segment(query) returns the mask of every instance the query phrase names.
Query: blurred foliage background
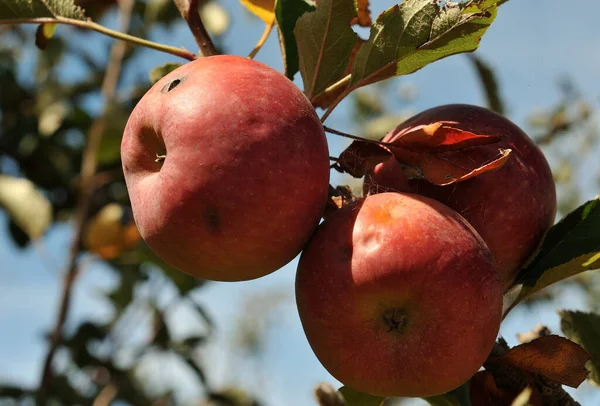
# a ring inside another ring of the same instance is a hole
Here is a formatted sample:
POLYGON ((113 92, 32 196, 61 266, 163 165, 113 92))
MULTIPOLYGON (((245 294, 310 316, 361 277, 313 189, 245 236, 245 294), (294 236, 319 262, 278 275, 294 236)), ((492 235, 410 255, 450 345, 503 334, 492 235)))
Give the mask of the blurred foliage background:
MULTIPOLYGON (((112 273, 116 283, 95 298, 110 305, 109 317, 84 319, 65 323, 64 334, 53 335, 54 325, 46 325, 44 335, 36 339, 57 351, 42 388, 11 380, 9 371, 4 371, 4 381, 0 383, 0 404, 97 405, 165 405, 242 406, 270 404, 261 393, 276 374, 265 367, 268 346, 283 345, 269 338, 274 325, 281 325, 295 311, 291 291, 272 288, 242 297, 242 310, 229 319, 214 319, 210 306, 198 299, 211 283, 194 279, 172 269, 155 257, 139 238, 133 221, 120 164, 119 149, 122 132, 130 111, 151 84, 140 65, 148 66, 150 51, 125 45, 119 83, 112 98, 101 92, 114 41, 80 29, 61 27, 42 51, 34 46, 35 26, 0 26, 0 203, 7 219, 1 223, 15 248, 40 256, 57 279, 64 277, 55 265, 70 256, 74 262, 66 268, 82 273, 99 262, 112 273), (79 207, 83 184, 81 168, 87 142, 100 121, 101 141, 96 153, 97 168, 87 188, 89 206, 82 212, 79 207), (82 231, 75 247, 64 246, 62 252, 50 252, 44 238, 50 231, 79 224, 82 231), (220 369, 225 379, 214 378, 214 365, 205 350, 207 343, 216 342, 228 350, 220 369), (215 333, 225 326, 233 330, 231 343, 215 333), (182 330, 174 314, 184 313, 188 325, 182 330), (181 395, 190 384, 197 389, 193 397, 181 395), (187 379, 176 379, 183 373, 187 379)), ((597 99, 600 95, 588 93, 567 75, 548 85, 560 88, 560 98, 527 113, 527 130, 548 155, 558 184, 559 218, 590 197, 590 190, 600 190, 597 99)), ((342 107, 353 120, 348 126, 358 135, 377 139, 415 111, 420 89, 402 77, 357 91, 342 107)), ((187 28, 170 0, 133 1, 128 31, 131 35, 169 42, 187 28)), ((231 26, 231 13, 253 22, 252 34, 258 38, 263 28, 256 18, 242 10, 237 1, 200 1, 203 18, 222 52, 231 52, 221 39, 231 26)), ((600 280, 596 274, 588 272, 537 294, 525 304, 532 308, 554 302, 565 288, 585 301, 588 310, 600 310, 600 280)), ((511 115, 494 68, 477 54, 452 58, 465 58, 489 108, 511 115)), ((119 16, 117 0, 77 0, 91 18, 105 26, 118 27, 119 16)), ((339 175, 334 180, 360 189, 360 181, 339 175)), ((2 261, 0 273, 25 272, 2 261)), ((11 325, 0 325, 1 334, 11 334, 11 325)), ((338 150, 345 145, 339 139, 331 144, 338 150)), ((291 394, 290 381, 280 389, 291 394)), ((535 326, 534 322, 521 328, 524 332, 535 326)), ((293 390, 310 393, 310 386, 293 390)), ((388 404, 401 404, 402 400, 388 400, 388 404)), ((274 40, 267 44, 277 49, 274 40)))

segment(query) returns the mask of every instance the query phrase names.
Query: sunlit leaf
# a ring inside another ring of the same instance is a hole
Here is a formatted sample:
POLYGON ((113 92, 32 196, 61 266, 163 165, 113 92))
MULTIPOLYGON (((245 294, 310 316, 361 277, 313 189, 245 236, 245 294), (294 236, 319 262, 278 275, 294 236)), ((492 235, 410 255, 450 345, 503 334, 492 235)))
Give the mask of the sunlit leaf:
POLYGON ((274 14, 275 0, 239 0, 248 10, 268 24, 272 22, 274 18, 274 14))
POLYGON ((534 293, 554 283, 586 271, 600 268, 600 199, 594 199, 586 203, 567 215, 558 223, 549 230, 544 239, 541 249, 530 264, 520 272, 515 283, 524 284, 517 300, 520 301, 534 293))
POLYGON ((596 386, 600 386, 600 315, 595 313, 587 313, 576 311, 561 310, 559 314, 561 318, 561 328, 565 335, 575 342, 582 346, 592 357, 591 361, 586 365, 590 372, 589 378, 596 386))
POLYGON ((0 3, 0 21, 5 20, 30 19, 35 18, 50 18, 63 17, 73 19, 82 20, 86 19, 83 9, 75 5, 74 0, 2 0, 0 3))
POLYGON ((231 19, 226 9, 216 1, 212 0, 201 6, 200 11, 200 16, 208 33, 214 36, 221 36, 227 31, 231 23, 231 19))
POLYGON ((0 205, 17 225, 31 238, 34 239, 40 238, 52 222, 52 206, 48 199, 38 190, 32 182, 26 179, 12 177, 4 175, 0 175, 0 205))
POLYGON ((392 7, 381 14, 376 20, 371 30, 369 41, 360 48, 353 67, 350 88, 352 89, 391 77, 412 73, 437 60, 459 53, 474 51, 478 46, 481 38, 496 16, 498 1, 471 1, 468 8, 462 3, 446 2, 440 7, 440 1, 422 0, 408 0, 392 7))
POLYGON ((87 222, 84 231, 83 240, 83 244, 86 249, 101 256, 103 259, 113 259, 118 257, 125 251, 133 249, 141 239, 137 228, 133 222, 129 223, 123 223, 124 208, 120 205, 116 203, 111 203, 102 208, 98 213, 87 222))
POLYGON ((304 92, 310 100, 342 77, 348 65, 354 47, 358 39, 357 35, 350 26, 350 21, 357 16, 356 10, 352 2, 344 0, 320 0, 315 12, 306 13, 298 19, 294 32, 298 46, 300 70, 304 85, 304 92))

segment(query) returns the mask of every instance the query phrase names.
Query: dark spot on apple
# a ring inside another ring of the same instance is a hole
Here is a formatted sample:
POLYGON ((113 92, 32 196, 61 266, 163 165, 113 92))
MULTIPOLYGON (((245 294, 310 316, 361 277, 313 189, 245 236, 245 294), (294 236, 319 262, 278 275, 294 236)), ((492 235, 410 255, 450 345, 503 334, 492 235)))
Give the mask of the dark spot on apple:
POLYGON ((215 234, 220 228, 221 222, 219 214, 217 208, 212 206, 205 209, 204 214, 204 219, 209 231, 215 234))
POLYGON ((407 322, 407 314, 405 310, 400 308, 388 308, 383 313, 383 319, 384 323, 387 328, 387 332, 403 333, 407 322))
POLYGON ((165 85, 161 90, 162 93, 167 93, 171 91, 181 84, 184 80, 183 76, 182 78, 178 78, 173 80, 165 85))

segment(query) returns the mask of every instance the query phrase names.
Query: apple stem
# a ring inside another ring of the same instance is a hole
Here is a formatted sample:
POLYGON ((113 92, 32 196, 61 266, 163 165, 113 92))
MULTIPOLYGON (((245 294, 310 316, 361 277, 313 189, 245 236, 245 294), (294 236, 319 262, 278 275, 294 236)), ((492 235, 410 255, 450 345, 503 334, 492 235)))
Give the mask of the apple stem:
MULTIPOLYGON (((121 70, 123 59, 127 50, 127 42, 115 41, 112 46, 109 59, 105 73, 101 91, 104 98, 104 107, 103 114, 91 124, 89 131, 88 141, 84 148, 81 166, 81 184, 75 216, 75 234, 71 244, 67 267, 63 279, 62 290, 56 322, 50 338, 49 348, 44 361, 37 398, 44 399, 53 382, 53 372, 52 367, 54 356, 62 341, 63 329, 69 312, 73 287, 82 267, 78 260, 84 231, 91 204, 92 191, 97 187, 96 177, 97 163, 97 151, 99 147, 109 119, 108 111, 115 102, 117 85, 121 70)), ((134 4, 133 0, 119 1, 120 31, 125 32, 129 30, 134 4)))
POLYGON ((156 157, 155 162, 160 163, 164 162, 166 158, 166 155, 158 155, 157 153, 156 157))
POLYGON ((205 28, 199 13, 198 0, 173 0, 173 1, 183 18, 187 23, 203 56, 210 56, 219 54, 210 36, 205 28))

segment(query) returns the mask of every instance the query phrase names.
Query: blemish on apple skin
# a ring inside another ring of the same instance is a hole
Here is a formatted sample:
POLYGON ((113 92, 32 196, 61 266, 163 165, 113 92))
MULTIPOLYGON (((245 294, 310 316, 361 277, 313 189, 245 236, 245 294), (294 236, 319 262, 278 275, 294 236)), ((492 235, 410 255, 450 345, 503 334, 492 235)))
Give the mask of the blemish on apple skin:
POLYGON ((171 91, 181 84, 184 80, 186 78, 182 77, 173 80, 165 85, 161 90, 162 93, 167 93, 171 91))
POLYGON ((208 229, 210 232, 215 233, 220 230, 221 222, 220 217, 216 207, 212 206, 205 209, 204 214, 204 219, 208 229))

